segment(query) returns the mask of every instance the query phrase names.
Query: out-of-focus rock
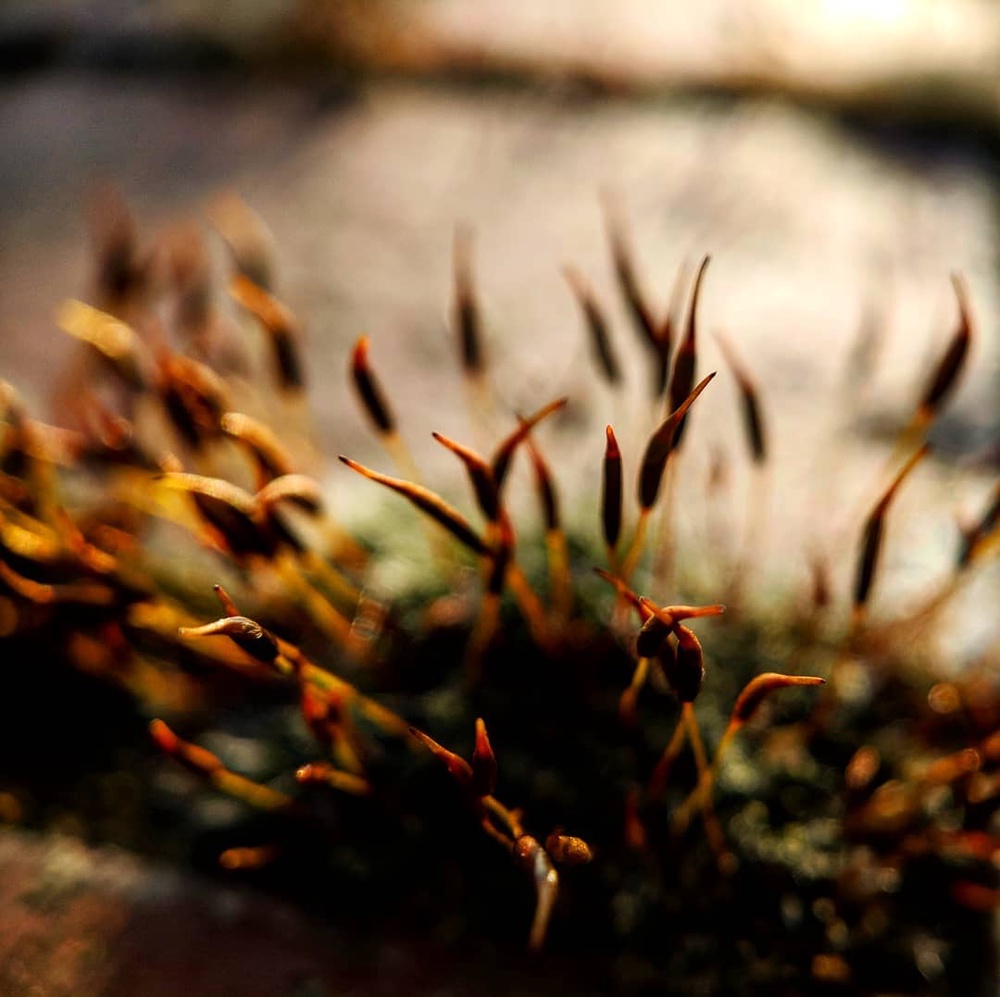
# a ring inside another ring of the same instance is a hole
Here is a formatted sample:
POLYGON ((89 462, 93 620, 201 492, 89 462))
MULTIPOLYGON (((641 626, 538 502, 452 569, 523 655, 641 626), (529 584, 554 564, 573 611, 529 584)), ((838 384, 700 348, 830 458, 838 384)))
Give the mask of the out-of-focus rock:
POLYGON ((516 985, 519 993, 548 993, 554 981, 548 971, 531 980, 513 967, 477 965, 473 953, 462 959, 427 939, 411 939, 384 932, 375 937, 339 932, 283 903, 238 887, 228 888, 144 861, 111 848, 92 848, 59 835, 40 838, 12 830, 0 831, 0 992, 6 997, 134 997, 176 997, 177 993, 211 997, 252 993, 261 997, 315 997, 351 993, 388 997, 395 994, 506 993, 516 985))
POLYGON ((995 126, 1000 122, 1000 9, 988 0, 914 0, 907 4, 713 0, 698 5, 654 0, 551 0, 543 4, 524 0, 344 0, 289 4, 274 0, 240 4, 170 0, 118 0, 93 6, 48 0, 42 3, 9 2, 0 16, 0 39, 45 35, 66 55, 110 61, 134 58, 185 60, 184 46, 222 58, 292 68, 304 58, 383 70, 441 74, 458 72, 535 80, 571 79, 618 91, 706 90, 739 93, 777 93, 823 105, 891 112, 917 118, 969 118, 995 126))

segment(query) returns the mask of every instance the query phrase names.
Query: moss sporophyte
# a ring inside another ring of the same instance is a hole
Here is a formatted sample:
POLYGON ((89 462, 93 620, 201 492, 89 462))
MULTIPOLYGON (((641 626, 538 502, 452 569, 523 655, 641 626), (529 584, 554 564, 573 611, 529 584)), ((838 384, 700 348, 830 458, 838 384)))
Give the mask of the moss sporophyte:
MULTIPOLYGON (((59 327, 79 341, 71 392, 59 396, 58 426, 35 419, 5 384, 0 497, 0 624, 13 654, 51 672, 53 703, 64 673, 125 688, 156 749, 151 770, 177 764, 191 775, 156 805, 183 809, 207 792, 240 801, 214 856, 226 871, 310 902, 328 916, 412 924, 456 941, 485 936, 601 966, 609 981, 732 989, 834 987, 949 990, 992 970, 991 916, 997 907, 1000 700, 994 650, 957 675, 912 654, 998 551, 997 486, 958 537, 954 568, 927 602, 894 618, 870 612, 897 497, 934 457, 925 440, 960 380, 975 335, 971 293, 957 277, 958 324, 847 541, 801 552, 813 585, 794 607, 771 611, 746 596, 766 586, 752 551, 774 485, 768 426, 780 423, 734 333, 716 337, 724 367, 700 371, 699 299, 721 293, 704 258, 683 301, 690 273, 682 267, 663 318, 643 293, 621 213, 608 206, 611 255, 620 293, 650 361, 650 387, 630 388, 604 304, 580 269, 566 268, 600 379, 646 409, 643 425, 606 425, 588 487, 590 527, 567 526, 559 467, 559 427, 586 399, 538 397, 534 413, 506 412, 506 429, 489 436, 495 398, 468 229, 455 238, 456 387, 463 378, 477 446, 434 432, 434 439, 459 460, 470 490, 453 504, 419 480, 419 466, 404 440, 408 416, 378 372, 378 335, 362 336, 343 359, 361 411, 394 467, 393 475, 343 455, 331 488, 323 487, 305 405, 299 322, 273 285, 270 251, 245 207, 238 238, 215 234, 229 252, 220 287, 201 247, 167 242, 145 250, 129 221, 93 248, 93 303, 69 302, 58 310, 59 327), (749 485, 739 554, 727 558, 683 530, 677 512, 693 451, 706 443, 689 428, 728 391, 743 418, 749 485), (416 508, 425 533, 409 540, 424 568, 419 582, 388 605, 370 579, 394 548, 404 502, 416 508), (332 516, 328 493, 350 488, 386 490, 375 550, 332 516), (234 740, 264 745, 258 764, 226 752, 234 740), (850 560, 854 585, 838 594, 835 559, 850 560)), ((46 724, 46 701, 19 704, 46 724)), ((192 849, 206 829, 187 830, 192 849)))

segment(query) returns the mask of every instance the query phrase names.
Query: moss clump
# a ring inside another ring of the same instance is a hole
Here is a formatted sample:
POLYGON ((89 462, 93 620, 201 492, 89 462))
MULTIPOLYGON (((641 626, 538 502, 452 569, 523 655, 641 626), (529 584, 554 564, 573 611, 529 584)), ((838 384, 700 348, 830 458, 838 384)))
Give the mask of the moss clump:
MULTIPOLYGON (((559 418, 560 401, 516 422, 487 455, 444 438, 470 477, 482 527, 416 482, 387 398, 360 342, 350 368, 380 440, 404 470, 399 479, 344 461, 426 518, 429 536, 410 523, 422 570, 392 605, 373 595, 373 578, 392 579, 381 549, 395 543, 390 525, 364 545, 334 522, 318 484, 305 416, 297 320, 267 285, 266 250, 244 217, 227 282, 239 311, 214 290, 205 257, 177 245, 165 252, 167 281, 153 280, 125 223, 97 251, 97 308, 74 303, 61 313, 65 329, 84 343, 70 429, 36 422, 7 390, 0 493, 0 609, 9 673, 1 788, 35 826, 68 825, 85 835, 216 868, 295 898, 318 916, 379 931, 413 933, 469 951, 541 945, 583 989, 762 992, 843 989, 986 993, 997 969, 990 924, 995 906, 1000 707, 995 678, 975 673, 947 680, 914 660, 908 638, 937 625, 937 601, 892 627, 867 622, 867 600, 880 563, 883 526, 904 474, 875 501, 860 539, 850 626, 836 626, 821 565, 810 602, 769 618, 746 608, 751 563, 720 573, 683 570, 672 515, 673 478, 684 466, 683 417, 696 417, 697 308, 692 304, 677 363, 665 333, 650 323, 622 240, 615 247, 622 288, 653 347, 657 393, 671 395, 673 411, 652 435, 640 467, 640 525, 621 541, 624 504, 610 429, 600 498, 593 501, 604 542, 564 532, 556 472, 542 453, 546 419, 559 418), (516 537, 511 459, 527 453, 544 531, 516 537), (682 590, 731 607, 662 605, 682 590), (15 716, 32 711, 34 742, 12 737, 15 716), (169 342, 158 317, 172 315, 169 342)), ((473 416, 488 404, 468 248, 458 253, 457 314, 473 416)), ((961 368, 972 323, 960 284, 961 325, 902 443, 908 451, 922 438, 961 368)), ((758 480, 768 473, 762 401, 746 367, 733 358, 758 480)), ((989 511, 967 541, 943 602, 990 553, 997 524, 989 511)), ((594 335, 596 301, 584 300, 594 335)))

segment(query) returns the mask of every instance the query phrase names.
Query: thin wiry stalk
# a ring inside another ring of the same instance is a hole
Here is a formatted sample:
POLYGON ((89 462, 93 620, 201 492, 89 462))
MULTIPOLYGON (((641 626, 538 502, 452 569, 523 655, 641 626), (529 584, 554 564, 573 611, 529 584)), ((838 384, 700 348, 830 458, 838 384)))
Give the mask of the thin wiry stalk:
POLYGON ((527 442, 535 477, 536 486, 544 520, 547 558, 549 570, 550 596, 553 618, 558 628, 570 617, 573 605, 573 587, 566 534, 561 524, 558 498, 552 473, 535 443, 529 438, 527 442))
MULTIPOLYGON (((727 871, 732 861, 732 857, 727 850, 723 833, 709 795, 698 794, 705 831, 711 847, 721 871, 727 871)), ((684 702, 682 706, 682 716, 688 732, 688 738, 691 744, 699 780, 707 779, 710 771, 704 746, 694 710, 691 702, 684 702)), ((684 830, 678 813, 674 821, 675 834, 684 830)))
POLYGON ((518 426, 494 449, 491 461, 494 477, 498 490, 502 491, 512 459, 517 449, 539 422, 564 408, 568 402, 568 398, 563 397, 547 404, 529 416, 520 418, 518 426))
POLYGON ((732 588, 732 600, 738 609, 741 605, 750 566, 759 562, 761 555, 761 546, 766 534, 766 519, 770 478, 767 467, 767 443, 758 390, 751 375, 726 338, 717 333, 716 339, 723 355, 731 369, 739 390, 744 428, 752 467, 743 540, 740 554, 733 569, 732 588))
POLYGON ((647 789, 647 794, 650 799, 655 799, 661 796, 665 788, 674 764, 684 745, 687 734, 687 726, 683 711, 678 717, 673 734, 652 772, 647 789))
POLYGON ((252 807, 263 810, 290 810, 295 808, 295 801, 290 797, 227 769, 218 757, 205 749, 179 738, 162 720, 157 719, 150 722, 149 731, 154 741, 160 749, 196 775, 205 779, 222 792, 248 803, 252 807))
POLYGON ((343 455, 339 455, 340 461, 356 472, 402 495, 417 508, 443 527, 472 552, 480 556, 486 556, 490 553, 487 546, 462 515, 438 496, 422 486, 388 476, 370 469, 343 455))
POLYGON ((685 827, 695 807, 702 807, 704 798, 711 798, 712 787, 720 769, 723 757, 736 734, 751 720, 766 698, 779 689, 795 686, 815 686, 824 684, 825 680, 815 676, 797 676, 774 673, 763 673, 751 679, 740 693, 732 710, 729 722, 718 745, 711 767, 701 774, 695 788, 678 810, 675 817, 676 826, 685 827))

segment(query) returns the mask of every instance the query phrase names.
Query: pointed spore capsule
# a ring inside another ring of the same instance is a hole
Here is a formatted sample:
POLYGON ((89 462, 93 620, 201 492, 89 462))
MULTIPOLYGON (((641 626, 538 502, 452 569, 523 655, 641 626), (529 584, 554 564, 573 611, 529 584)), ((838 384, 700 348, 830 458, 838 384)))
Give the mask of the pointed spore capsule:
POLYGON ((621 373, 620 366, 612 348, 607 320, 592 288, 580 271, 573 267, 565 267, 564 274, 581 308, 589 334, 593 354, 598 366, 608 383, 616 387, 621 381, 621 373))
POLYGON ((676 656, 670 669, 666 673, 668 681, 677 698, 683 703, 693 702, 700 693, 704 677, 704 660, 700 642, 692 630, 679 624, 675 629, 677 640, 676 656))
POLYGON ((609 424, 606 428, 606 445, 603 463, 601 507, 603 532, 605 543, 610 550, 615 550, 620 536, 622 521, 623 473, 621 453, 612 427, 609 424))
POLYGON ((960 275, 954 274, 952 280, 958 303, 960 317, 959 324, 946 350, 928 383, 918 409, 918 417, 930 419, 935 416, 955 387, 965 364, 972 337, 972 322, 968 299, 968 293, 963 279, 960 275))
MULTIPOLYGON (((676 410, 690 393, 695 377, 697 346, 696 342, 697 312, 703 278, 710 259, 707 255, 703 260, 696 275, 688 317, 685 335, 677 350, 670 380, 669 392, 670 406, 676 410)), ((679 446, 682 441, 686 420, 683 415, 677 425, 673 446, 679 446)))
POLYGON ((868 518, 865 526, 860 557, 855 580, 853 603, 856 614, 864 610, 869 598, 875 575, 881 549, 885 517, 892 501, 903 482, 921 460, 930 452, 930 448, 925 445, 912 456, 903 467, 889 487, 876 504, 868 518))
POLYGON ((361 336, 356 343, 352 353, 351 366, 352 380, 362 405, 378 433, 386 435, 391 434, 395 431, 395 420, 382 389, 372 369, 368 358, 369 340, 367 336, 361 336))
POLYGON ((716 376, 714 371, 704 378, 678 407, 667 418, 651 436, 642 459, 639 482, 639 500, 641 508, 647 510, 653 506, 658 494, 667 462, 676 445, 676 430, 691 406, 711 380, 716 376))

